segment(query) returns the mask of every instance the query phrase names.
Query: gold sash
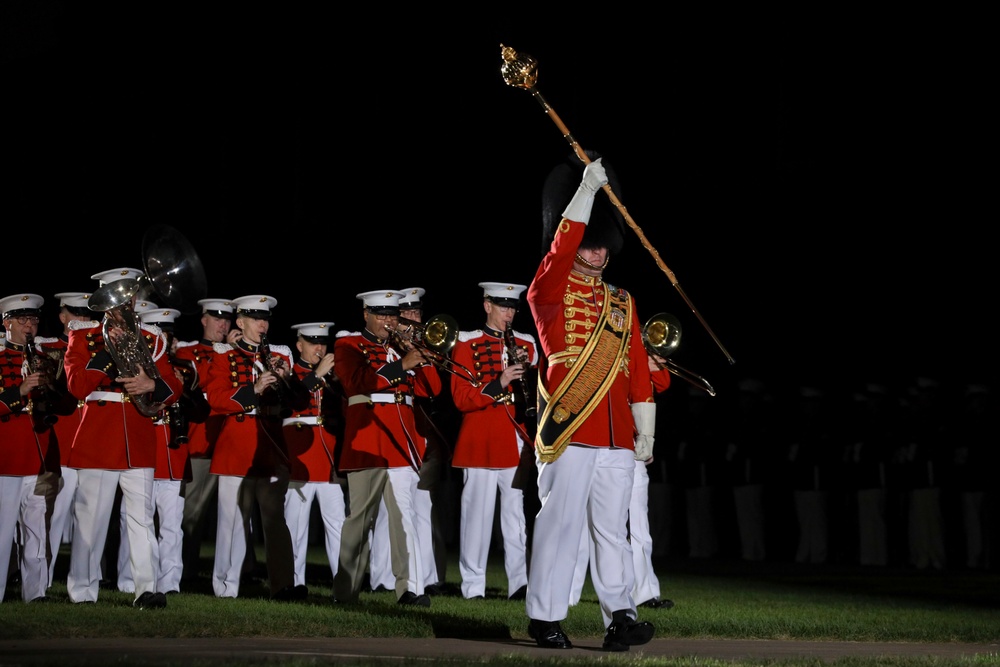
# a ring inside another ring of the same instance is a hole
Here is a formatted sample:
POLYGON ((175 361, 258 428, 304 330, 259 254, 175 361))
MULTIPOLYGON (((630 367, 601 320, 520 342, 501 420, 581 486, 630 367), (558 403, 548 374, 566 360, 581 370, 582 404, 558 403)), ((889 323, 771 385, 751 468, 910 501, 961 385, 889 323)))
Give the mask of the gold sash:
POLYGON ((541 409, 534 446, 542 463, 555 461, 568 445, 575 430, 594 410, 609 390, 627 351, 631 332, 632 302, 627 292, 609 287, 607 295, 594 332, 574 362, 570 371, 551 395, 545 390, 539 373, 538 392, 541 409))

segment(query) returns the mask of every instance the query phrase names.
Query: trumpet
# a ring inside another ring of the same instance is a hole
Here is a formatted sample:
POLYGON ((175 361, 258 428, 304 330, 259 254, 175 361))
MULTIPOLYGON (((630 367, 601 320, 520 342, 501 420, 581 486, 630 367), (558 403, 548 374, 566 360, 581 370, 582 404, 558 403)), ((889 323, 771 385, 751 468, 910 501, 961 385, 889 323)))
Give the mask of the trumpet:
POLYGON ((448 355, 458 340, 458 325, 455 319, 447 315, 438 315, 431 318, 424 324, 402 317, 397 318, 397 327, 385 326, 392 340, 405 349, 415 347, 425 352, 430 363, 439 369, 469 381, 474 387, 478 387, 481 383, 472 371, 451 359, 448 355))
POLYGON ((702 377, 685 369, 675 362, 668 358, 679 346, 682 330, 679 320, 670 313, 660 313, 655 315, 647 321, 642 330, 642 340, 648 352, 663 358, 663 362, 656 361, 657 365, 668 370, 671 374, 680 378, 707 392, 711 397, 716 395, 714 388, 702 377))

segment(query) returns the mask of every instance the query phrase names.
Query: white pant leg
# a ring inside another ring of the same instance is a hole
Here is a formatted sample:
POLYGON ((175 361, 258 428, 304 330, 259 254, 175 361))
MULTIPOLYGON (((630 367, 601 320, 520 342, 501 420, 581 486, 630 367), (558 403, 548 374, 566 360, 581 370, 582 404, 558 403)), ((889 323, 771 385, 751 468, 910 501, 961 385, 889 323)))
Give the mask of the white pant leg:
POLYGON ((463 472, 464 485, 461 494, 460 522, 459 565, 462 595, 466 598, 485 596, 486 573, 495 512, 497 489, 497 470, 474 468, 465 468, 463 472))
POLYGON ((130 554, 130 564, 135 587, 136 598, 147 592, 155 592, 158 572, 159 548, 155 531, 153 496, 153 482, 154 470, 150 468, 135 468, 122 471, 118 480, 122 491, 122 503, 126 513, 127 531, 122 540, 128 538, 130 554))
POLYGON ((215 557, 213 569, 213 590, 216 597, 237 597, 239 592, 240 578, 247 547, 247 536, 244 518, 239 505, 240 488, 244 478, 219 475, 217 489, 218 500, 215 557))
POLYGON ((294 569, 294 582, 296 586, 305 584, 306 565, 309 536, 309 528, 311 509, 315 494, 316 484, 297 481, 290 481, 285 497, 284 506, 284 515, 292 541, 294 569))
POLYGON ((135 593, 135 584, 132 576, 130 564, 130 551, 127 536, 127 517, 124 502, 119 505, 119 528, 120 534, 119 547, 117 555, 117 580, 116 585, 118 590, 122 592, 131 593, 135 593))
POLYGON ((58 489, 59 475, 50 472, 25 477, 22 486, 22 495, 20 504, 19 561, 21 576, 22 600, 31 601, 45 596, 49 581, 48 568, 48 521, 58 489))
POLYGON ((120 471, 96 469, 78 469, 78 487, 73 508, 74 525, 69 575, 67 579, 67 589, 70 600, 75 603, 97 602, 101 575, 101 560, 106 541, 109 523, 119 482, 120 471))
POLYGON ((541 621, 561 621, 567 617, 577 556, 571 545, 579 545, 580 536, 587 526, 587 507, 594 475, 598 464, 598 453, 596 448, 568 446, 555 462, 546 463, 535 460, 538 469, 537 486, 541 506, 534 522, 526 608, 529 619, 541 621))
POLYGON ((183 569, 182 552, 183 536, 182 527, 184 500, 180 495, 181 487, 181 480, 154 480, 154 494, 156 510, 158 517, 158 540, 159 562, 156 590, 163 593, 179 592, 183 569))
POLYGON ((401 515, 402 525, 406 541, 406 549, 408 556, 409 572, 407 582, 407 589, 418 595, 424 594, 424 578, 425 568, 423 564, 423 552, 416 526, 414 501, 419 481, 419 474, 410 467, 388 468, 388 482, 401 515))
POLYGON ((591 561, 591 576, 600 604, 605 626, 610 625, 613 612, 625 610, 631 618, 636 618, 636 607, 632 594, 634 579, 631 547, 628 541, 628 513, 632 490, 635 467, 634 453, 630 450, 620 449, 600 449, 587 509, 590 521, 594 552, 591 561))
POLYGON ((316 484, 316 495, 324 530, 325 547, 331 570, 331 575, 335 577, 338 569, 340 547, 342 531, 346 516, 346 505, 343 485, 338 484, 322 482, 316 484))
POLYGON ((437 569, 433 545, 432 498, 429 490, 417 488, 414 493, 414 518, 419 540, 424 568, 422 575, 424 587, 438 583, 437 569))
POLYGON ((652 559, 653 547, 648 514, 649 477, 645 461, 635 461, 635 467, 631 501, 629 508, 629 535, 633 558, 632 559, 635 582, 632 592, 633 599, 639 604, 660 596, 659 582, 654 570, 652 559))
POLYGON ((369 565, 370 585, 373 591, 381 586, 388 590, 395 590, 395 579, 392 573, 391 560, 391 554, 388 525, 388 513, 384 498, 380 498, 378 512, 369 539, 369 565))
POLYGON ((508 596, 527 584, 526 522, 524 512, 524 498, 522 490, 513 488, 513 481, 517 468, 508 468, 497 471, 497 483, 500 494, 500 524, 503 541, 505 569, 508 586, 508 596))
POLYGON ((78 474, 76 469, 63 467, 61 471, 61 485, 54 504, 52 516, 50 520, 49 539, 52 559, 49 564, 49 586, 53 584, 55 566, 60 549, 62 543, 70 542, 72 534, 72 509, 77 487, 78 474))
POLYGON ((2 602, 8 580, 11 555, 16 536, 23 479, 18 476, 0 476, 0 602, 2 602))
POLYGON ((588 526, 585 521, 583 526, 583 530, 581 535, 574 567, 574 572, 571 591, 570 602, 570 607, 579 603, 586 580, 591 557, 592 545, 588 526))

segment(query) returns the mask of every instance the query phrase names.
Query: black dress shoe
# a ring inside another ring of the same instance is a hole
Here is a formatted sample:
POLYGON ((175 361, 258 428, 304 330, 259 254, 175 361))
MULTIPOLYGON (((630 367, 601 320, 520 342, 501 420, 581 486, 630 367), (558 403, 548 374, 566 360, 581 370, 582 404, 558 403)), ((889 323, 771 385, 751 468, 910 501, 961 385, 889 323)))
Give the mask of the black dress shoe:
POLYGON ((528 633, 531 638, 535 640, 537 645, 542 648, 565 649, 571 649, 573 646, 569 639, 562 630, 559 621, 553 621, 549 622, 545 621, 530 620, 528 628, 528 633))
POLYGON ((162 593, 156 593, 148 591, 139 596, 133 603, 134 607, 142 609, 148 609, 165 608, 167 605, 166 595, 162 593))
POLYGON ((432 584, 425 587, 424 594, 431 596, 435 596, 444 594, 443 587, 437 584, 432 584))
POLYGON ((303 585, 289 586, 285 587, 270 597, 272 600, 279 601, 299 601, 307 599, 308 595, 308 591, 307 586, 303 585))
POLYGON ((411 591, 407 591, 397 600, 399 605, 429 607, 431 606, 431 599, 426 595, 417 595, 411 591))
POLYGON ((642 607, 656 609, 669 609, 674 607, 674 602, 669 599, 662 599, 655 597, 642 603, 637 606, 642 607))
POLYGON ((523 585, 518 589, 511 594, 508 599, 517 601, 526 599, 526 585, 523 585))
POLYGON ((621 620, 615 620, 608 626, 602 648, 607 651, 619 652, 628 651, 630 646, 645 644, 651 640, 655 631, 654 626, 648 622, 638 622, 628 618, 621 620))

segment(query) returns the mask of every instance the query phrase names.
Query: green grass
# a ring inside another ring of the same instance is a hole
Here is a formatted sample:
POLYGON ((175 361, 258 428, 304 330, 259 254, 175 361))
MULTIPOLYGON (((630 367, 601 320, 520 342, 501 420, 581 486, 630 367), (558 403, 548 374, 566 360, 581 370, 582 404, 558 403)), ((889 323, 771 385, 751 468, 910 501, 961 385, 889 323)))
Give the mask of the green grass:
MULTIPOLYGON (((928 573, 910 570, 848 568, 685 560, 656 564, 663 594, 677 603, 673 610, 640 610, 640 618, 656 623, 657 638, 786 639, 897 642, 996 642, 1000 636, 1000 576, 981 572, 928 573)), ((524 603, 506 600, 506 584, 499 556, 490 564, 486 601, 468 601, 457 595, 436 596, 430 609, 399 608, 392 593, 363 593, 357 605, 334 604, 330 596, 330 572, 320 548, 310 554, 310 596, 305 602, 283 603, 268 601, 265 582, 256 581, 243 586, 238 599, 215 599, 207 579, 181 594, 170 596, 167 609, 138 614, 131 606, 133 595, 102 589, 96 605, 70 605, 63 583, 52 587, 50 604, 25 605, 19 601, 19 589, 8 587, 6 602, 0 605, 0 639, 147 637, 181 638, 244 637, 383 637, 513 639, 527 640, 524 603)), ((588 581, 581 603, 571 608, 563 627, 572 639, 601 638, 604 632, 596 597, 588 581)), ((838 661, 843 665, 902 667, 945 664, 937 660, 884 659, 838 661)), ((600 655, 603 664, 650 664, 635 656, 600 655)), ((457 591, 458 569, 455 560, 449 564, 449 585, 457 591)), ((490 660, 488 664, 539 664, 509 657, 490 660)), ((210 554, 203 558, 203 574, 210 572, 210 554)), ((773 664, 796 665, 819 664, 815 661, 773 664)), ((981 658, 960 664, 989 664, 981 658)), ((552 658, 562 665, 574 664, 564 658, 552 658)), ((699 659, 696 664, 711 666, 713 661, 699 659)))

